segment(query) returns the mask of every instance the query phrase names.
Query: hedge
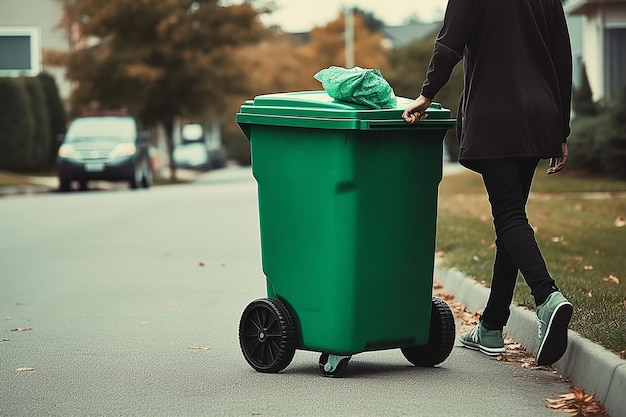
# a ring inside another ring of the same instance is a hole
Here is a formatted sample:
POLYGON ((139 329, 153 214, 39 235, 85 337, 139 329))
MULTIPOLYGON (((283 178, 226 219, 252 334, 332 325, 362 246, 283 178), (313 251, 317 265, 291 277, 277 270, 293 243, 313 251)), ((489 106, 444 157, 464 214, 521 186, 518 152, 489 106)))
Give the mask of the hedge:
POLYGON ((35 124, 31 111, 29 95, 25 85, 20 79, 12 78, 0 78, 0 114, 0 169, 11 171, 27 171, 34 148, 35 124))
POLYGON ((19 172, 39 172, 49 170, 54 162, 58 148, 57 135, 64 133, 66 129, 66 114, 54 79, 50 74, 43 73, 36 77, 0 78, 0 138, 0 170, 19 172))

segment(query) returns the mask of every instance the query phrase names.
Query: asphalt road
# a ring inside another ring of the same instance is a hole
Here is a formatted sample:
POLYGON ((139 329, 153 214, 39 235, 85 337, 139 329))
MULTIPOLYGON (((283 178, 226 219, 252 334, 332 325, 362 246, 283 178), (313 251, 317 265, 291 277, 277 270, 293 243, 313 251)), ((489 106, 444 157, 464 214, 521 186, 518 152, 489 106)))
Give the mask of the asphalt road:
POLYGON ((239 348, 237 330, 242 310, 254 299, 265 296, 265 281, 261 270, 256 185, 249 169, 235 167, 203 174, 195 184, 153 187, 149 190, 113 190, 18 196, 0 198, 0 341, 0 416, 471 416, 559 416, 545 406, 545 399, 569 392, 569 385, 553 372, 523 368, 516 364, 497 361, 457 345, 448 359, 436 368, 414 368, 397 349, 359 354, 351 359, 346 378, 324 378, 318 371, 318 353, 298 350, 289 367, 279 374, 259 374, 246 363, 239 348))

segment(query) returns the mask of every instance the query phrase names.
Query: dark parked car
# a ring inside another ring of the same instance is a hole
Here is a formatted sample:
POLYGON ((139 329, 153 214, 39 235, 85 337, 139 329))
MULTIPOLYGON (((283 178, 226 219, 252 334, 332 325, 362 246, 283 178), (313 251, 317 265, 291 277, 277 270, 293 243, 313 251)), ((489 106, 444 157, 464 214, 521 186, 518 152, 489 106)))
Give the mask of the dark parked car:
POLYGON ((61 192, 71 190, 72 181, 78 181, 81 190, 87 190, 88 180, 119 181, 127 181, 131 189, 142 187, 149 188, 153 181, 149 151, 149 132, 141 130, 137 121, 132 117, 123 113, 104 113, 97 115, 93 115, 76 118, 70 125, 58 153, 57 166, 60 188, 61 192))
POLYGON ((173 157, 176 167, 183 168, 201 170, 206 170, 222 168, 226 165, 226 154, 220 142, 214 139, 208 138, 208 142, 202 125, 193 123, 184 125, 181 134, 181 144, 174 146, 173 157))

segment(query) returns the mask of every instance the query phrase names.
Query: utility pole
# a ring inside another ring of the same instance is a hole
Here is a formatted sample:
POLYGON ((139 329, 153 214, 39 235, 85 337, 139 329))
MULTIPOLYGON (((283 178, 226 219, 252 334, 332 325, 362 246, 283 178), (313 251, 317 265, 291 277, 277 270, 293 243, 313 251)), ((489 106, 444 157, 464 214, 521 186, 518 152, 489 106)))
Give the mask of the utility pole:
POLYGON ((354 7, 350 6, 346 8, 344 13, 345 17, 345 33, 344 31, 345 39, 345 67, 349 69, 355 67, 354 50, 354 7))

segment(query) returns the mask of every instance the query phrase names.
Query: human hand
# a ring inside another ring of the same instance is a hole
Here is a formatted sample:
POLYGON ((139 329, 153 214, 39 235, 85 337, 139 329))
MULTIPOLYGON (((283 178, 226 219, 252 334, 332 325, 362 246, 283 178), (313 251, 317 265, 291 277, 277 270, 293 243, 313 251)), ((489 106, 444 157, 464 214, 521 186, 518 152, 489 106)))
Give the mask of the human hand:
POLYGON ((432 100, 421 95, 412 102, 412 103, 407 106, 402 115, 402 117, 407 124, 413 124, 426 118, 427 114, 425 113, 426 109, 431 105, 432 100))
POLYGON ((550 166, 546 173, 549 175, 555 174, 561 171, 564 167, 568 156, 568 152, 567 143, 562 143, 562 156, 558 158, 550 158, 550 166))

